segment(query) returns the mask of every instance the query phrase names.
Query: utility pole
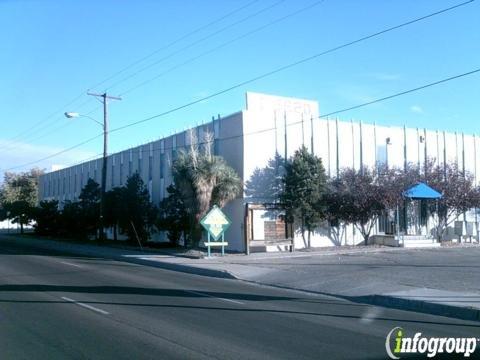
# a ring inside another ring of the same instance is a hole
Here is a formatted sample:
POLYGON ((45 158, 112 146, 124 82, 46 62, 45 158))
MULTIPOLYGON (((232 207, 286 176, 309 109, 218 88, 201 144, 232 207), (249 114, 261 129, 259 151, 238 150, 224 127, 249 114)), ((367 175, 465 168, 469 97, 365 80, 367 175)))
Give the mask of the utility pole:
POLYGON ((98 98, 102 98, 101 102, 102 102, 104 111, 103 132, 104 141, 102 169, 101 189, 100 212, 100 232, 99 237, 102 242, 105 238, 104 227, 105 195, 106 191, 107 159, 108 141, 108 113, 107 109, 108 99, 117 100, 122 100, 120 97, 108 96, 106 92, 102 94, 91 93, 89 91, 87 94, 98 98))

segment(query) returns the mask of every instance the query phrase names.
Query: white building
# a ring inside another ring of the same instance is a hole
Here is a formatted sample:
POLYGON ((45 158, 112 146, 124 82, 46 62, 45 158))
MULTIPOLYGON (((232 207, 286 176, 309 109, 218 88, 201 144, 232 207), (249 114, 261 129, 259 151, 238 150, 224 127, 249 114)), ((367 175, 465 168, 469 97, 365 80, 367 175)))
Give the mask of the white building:
MULTIPOLYGON (((333 176, 343 167, 375 166, 380 163, 401 167, 407 162, 424 164, 426 158, 434 159, 439 164, 446 162, 455 162, 473 174, 478 185, 477 167, 480 171, 478 140, 476 136, 417 128, 388 127, 358 122, 347 122, 334 119, 319 119, 319 104, 315 101, 251 93, 246 93, 246 109, 221 118, 217 118, 208 123, 194 128, 193 132, 199 141, 203 142, 207 131, 214 135, 214 153, 223 157, 237 172, 245 184, 251 182, 256 169, 264 168, 276 153, 288 159, 302 144, 322 158, 327 174, 333 176)), ((172 182, 171 165, 177 151, 189 145, 191 141, 188 130, 168 137, 114 154, 109 156, 107 170, 107 189, 124 184, 128 176, 138 171, 147 185, 154 203, 158 203, 166 194, 166 188, 172 182)), ((230 250, 245 251, 247 245, 262 244, 282 228, 280 222, 269 217, 270 213, 254 206, 247 208, 247 204, 260 204, 266 201, 258 199, 247 190, 243 195, 226 206, 225 211, 233 222, 226 235, 230 250)), ((40 180, 39 199, 76 200, 89 177, 100 183, 102 159, 98 159, 43 175, 40 180)), ((312 239, 312 246, 328 246, 334 244, 325 229, 321 229, 312 239)), ((343 243, 354 244, 362 241, 360 234, 351 226, 347 231, 343 243)), ((305 246, 300 237, 296 235, 295 246, 300 248, 305 246)), ((381 226, 377 226, 377 234, 386 230, 381 226)))

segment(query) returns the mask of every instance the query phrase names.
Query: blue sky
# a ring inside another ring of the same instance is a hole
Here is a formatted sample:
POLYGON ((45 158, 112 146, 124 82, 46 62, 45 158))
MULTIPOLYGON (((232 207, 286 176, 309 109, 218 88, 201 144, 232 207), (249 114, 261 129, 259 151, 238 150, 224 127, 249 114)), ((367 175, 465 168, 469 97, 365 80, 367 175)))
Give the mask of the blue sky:
MULTIPOLYGON (((43 0, 0 0, 0 130, 0 169, 7 169, 43 158, 90 138, 100 132, 98 125, 86 118, 68 120, 62 115, 64 111, 76 111, 102 120, 101 103, 86 95, 87 90, 123 96, 123 101, 112 102, 109 108, 112 129, 165 111, 201 98, 281 66, 369 34, 457 4, 462 1, 406 0, 352 0, 319 2, 315 0, 169 0, 105 1, 43 0), (116 76, 112 76, 134 62, 138 62, 116 76)), ((157 138, 210 119, 212 115, 232 113, 244 108, 244 91, 251 91, 318 100, 322 114, 328 113, 475 69, 480 67, 480 1, 475 2, 373 39, 343 49, 166 116, 111 134, 110 149, 116 151, 157 138)), ((342 119, 352 119, 391 125, 403 125, 479 134, 479 73, 418 92, 338 115, 342 119)), ((96 155, 102 151, 101 137, 62 155, 26 167, 39 166, 49 169, 53 165, 68 165, 96 155)))

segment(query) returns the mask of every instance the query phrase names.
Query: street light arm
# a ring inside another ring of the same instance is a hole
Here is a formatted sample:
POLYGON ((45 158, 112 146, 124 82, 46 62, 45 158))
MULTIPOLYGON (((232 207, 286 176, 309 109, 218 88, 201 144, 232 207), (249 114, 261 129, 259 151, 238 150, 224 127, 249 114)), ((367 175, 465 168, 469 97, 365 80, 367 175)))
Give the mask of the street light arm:
POLYGON ((92 117, 88 115, 81 114, 74 112, 65 112, 65 116, 68 118, 72 119, 73 118, 83 117, 88 118, 98 124, 103 128, 104 126, 104 124, 98 121, 92 117))
POLYGON ((84 117, 88 118, 93 121, 100 125, 103 129, 104 124, 98 121, 92 117, 91 117, 87 115, 82 115, 84 114, 80 115, 80 117, 84 117))

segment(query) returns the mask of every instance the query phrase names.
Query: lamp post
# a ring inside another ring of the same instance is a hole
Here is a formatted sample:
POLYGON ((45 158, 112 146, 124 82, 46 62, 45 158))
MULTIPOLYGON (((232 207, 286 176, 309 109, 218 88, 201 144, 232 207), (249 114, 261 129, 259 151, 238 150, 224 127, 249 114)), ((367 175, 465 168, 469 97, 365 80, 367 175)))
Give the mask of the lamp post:
POLYGON ((100 212, 100 232, 99 236, 100 240, 105 240, 104 225, 105 195, 106 189, 107 163, 108 137, 108 120, 107 103, 107 99, 121 100, 121 98, 119 97, 108 96, 107 93, 100 94, 86 93, 89 95, 102 98, 103 107, 104 113, 103 123, 102 123, 87 115, 83 115, 75 112, 65 112, 65 116, 68 118, 73 118, 84 117, 88 118, 101 126, 103 130, 103 149, 102 170, 101 189, 100 212))

